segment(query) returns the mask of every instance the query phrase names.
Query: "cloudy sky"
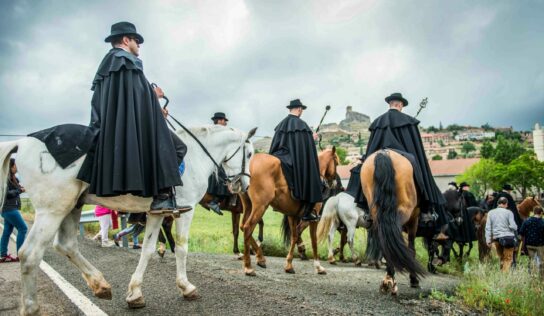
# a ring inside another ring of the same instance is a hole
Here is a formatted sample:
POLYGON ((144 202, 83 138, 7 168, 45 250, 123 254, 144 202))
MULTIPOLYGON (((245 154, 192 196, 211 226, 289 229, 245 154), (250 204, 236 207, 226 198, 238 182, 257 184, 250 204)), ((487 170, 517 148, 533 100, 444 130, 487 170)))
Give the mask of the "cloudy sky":
POLYGON ((327 103, 333 107, 325 122, 342 120, 347 105, 374 118, 386 110, 383 98, 393 92, 402 92, 411 103, 406 112, 415 116, 420 99, 428 96, 429 104, 419 117, 423 126, 454 123, 480 125, 487 122, 494 126, 512 126, 517 129, 529 129, 538 121, 544 124, 544 3, 539 1, 358 1, 245 1, 241 0, 203 1, 1 1, 0 9, 0 134, 24 134, 65 122, 87 124, 90 116, 91 84, 96 68, 109 47, 104 41, 112 23, 125 20, 135 23, 146 42, 140 47, 146 78, 161 85, 171 102, 171 113, 189 126, 208 124, 214 111, 225 111, 232 125, 247 130, 255 125, 260 127, 259 135, 270 135, 275 125, 286 115, 285 107, 291 99, 299 98, 310 107, 303 117, 310 125, 317 125, 327 103))

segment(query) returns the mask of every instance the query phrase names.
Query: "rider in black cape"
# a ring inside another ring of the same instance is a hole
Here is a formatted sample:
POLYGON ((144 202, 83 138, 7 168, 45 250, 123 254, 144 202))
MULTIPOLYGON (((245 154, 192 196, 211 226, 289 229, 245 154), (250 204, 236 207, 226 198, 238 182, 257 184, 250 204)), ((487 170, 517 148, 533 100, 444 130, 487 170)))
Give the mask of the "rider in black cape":
MULTIPOLYGON (((374 120, 369 128, 371 132, 365 155, 367 157, 375 152, 386 148, 395 150, 409 160, 414 168, 414 178, 419 190, 421 200, 420 209, 422 213, 429 213, 436 212, 436 224, 438 235, 437 240, 444 240, 448 238, 444 233, 447 228, 448 218, 443 207, 446 202, 436 184, 432 175, 428 161, 426 157, 420 134, 418 127, 419 121, 412 117, 401 112, 404 107, 408 106, 408 101, 399 93, 394 93, 384 99, 390 105, 390 109, 385 113, 374 120)), ((355 195, 360 198, 356 201, 362 209, 368 209, 367 203, 364 199, 364 195, 360 193, 355 195)))
POLYGON ((520 229, 523 222, 511 193, 513 191, 513 187, 509 184, 504 184, 501 192, 498 192, 493 202, 493 207, 490 209, 494 209, 498 207, 498 199, 502 197, 505 197, 508 201, 508 209, 512 212, 513 212, 515 222, 518 227, 518 231, 520 229))
POLYGON ((138 57, 140 44, 144 42, 143 37, 137 33, 134 25, 128 22, 119 22, 111 26, 111 33, 104 42, 110 42, 113 48, 104 57, 95 75, 91 89, 94 93, 92 99, 91 127, 98 129, 99 133, 96 148, 89 153, 78 178, 90 184, 89 193, 107 197, 130 193, 137 196, 154 197, 151 210, 172 210, 176 208, 172 187, 182 184, 178 168, 186 152, 186 145, 168 129, 160 104, 158 98, 164 96, 159 87, 154 90, 144 75, 142 62, 138 57))
POLYGON ((304 121, 299 118, 305 108, 308 108, 298 99, 291 101, 287 107, 290 111, 289 115, 276 126, 269 153, 280 159, 283 173, 294 198, 303 202, 304 206, 304 211, 302 220, 309 221, 315 221, 320 218, 312 212, 315 204, 322 201, 322 184, 319 172, 319 163, 314 138, 314 133, 304 121))
MULTIPOLYGON (((221 166, 218 171, 218 177, 214 174, 211 175, 208 180, 208 186, 207 193, 213 196, 213 199, 209 202, 207 206, 213 211, 219 215, 223 215, 219 205, 221 201, 228 198, 231 205, 233 199, 236 204, 236 196, 231 193, 228 188, 223 179, 227 178, 226 174, 223 168, 221 166)), ((216 112, 211 119, 215 125, 227 126, 228 119, 224 112, 216 112)))

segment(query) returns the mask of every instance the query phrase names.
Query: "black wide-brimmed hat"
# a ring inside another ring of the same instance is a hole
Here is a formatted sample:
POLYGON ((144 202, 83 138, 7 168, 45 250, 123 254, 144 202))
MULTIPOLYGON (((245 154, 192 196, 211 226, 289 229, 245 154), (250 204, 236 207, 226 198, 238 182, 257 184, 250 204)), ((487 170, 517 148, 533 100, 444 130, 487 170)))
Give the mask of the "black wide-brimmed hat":
POLYGON ((289 102, 291 103, 287 106, 285 106, 289 109, 297 108, 302 107, 303 110, 307 108, 307 106, 303 105, 299 99, 296 99, 289 102))
POLYGON ((458 188, 458 186, 456 182, 454 181, 450 182, 447 184, 455 187, 458 188))
POLYGON ((401 93, 392 93, 391 95, 385 98, 386 103, 388 103, 394 100, 400 101, 402 102, 404 107, 408 106, 408 101, 404 98, 403 97, 401 93))
POLYGON ((210 119, 214 121, 220 119, 224 119, 225 121, 229 121, 228 120, 225 114, 226 113, 221 112, 216 112, 212 118, 210 119))
POLYGON ((120 22, 113 24, 111 27, 111 34, 107 37, 105 38, 105 42, 111 42, 113 38, 123 35, 134 35, 137 39, 140 45, 144 42, 144 38, 139 34, 137 33, 135 25, 129 22, 120 22))
POLYGON ((513 189, 513 187, 509 184, 504 184, 502 188, 503 190, 512 191, 513 189))
POLYGON ((470 185, 466 182, 462 182, 461 184, 460 182, 459 188, 462 189, 464 187, 470 187, 470 185))

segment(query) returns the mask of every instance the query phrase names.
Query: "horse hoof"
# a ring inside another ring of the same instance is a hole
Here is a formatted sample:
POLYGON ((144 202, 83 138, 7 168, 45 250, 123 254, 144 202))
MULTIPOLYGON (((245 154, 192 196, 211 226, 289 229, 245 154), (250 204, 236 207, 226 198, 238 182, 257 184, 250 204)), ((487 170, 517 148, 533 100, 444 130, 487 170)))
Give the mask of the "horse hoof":
POLYGON ((108 300, 112 300, 112 294, 111 287, 103 287, 99 289, 93 294, 98 298, 108 300))
POLYGON ((337 262, 335 261, 329 261, 329 264, 333 265, 337 265, 337 262))
POLYGON ((321 270, 317 270, 317 274, 320 275, 326 275, 327 273, 325 269, 321 270))
POLYGON ((266 268, 267 266, 266 267, 266 262, 257 262, 257 265, 262 268, 266 268))
POLYGON ((410 286, 412 288, 419 289, 422 287, 418 284, 420 283, 411 283, 410 286))
POLYGON ((285 272, 289 274, 295 274, 295 272, 294 268, 289 268, 291 269, 285 269, 285 272))
POLYGON ((131 301, 127 301, 128 305, 129 308, 131 309, 142 308, 146 306, 144 297, 140 297, 136 299, 131 301))
POLYGON ((354 265, 358 267, 361 267, 362 266, 362 262, 359 260, 357 260, 354 265))
POLYGON ((247 270, 245 273, 246 276, 256 276, 256 274, 255 270, 251 269, 252 270, 247 270))
POLYGON ((158 253, 158 255, 162 258, 163 258, 165 254, 165 250, 161 251, 159 248, 158 253))
POLYGON ((305 255, 307 254, 302 253, 304 254, 300 254, 299 257, 301 261, 305 261, 309 260, 307 256, 305 255))
POLYGON ((196 288, 194 290, 187 294, 184 294, 183 296, 185 300, 192 301, 196 300, 200 298, 200 294, 199 296, 198 292, 196 288))
POLYGON ((243 260, 243 254, 239 253, 237 254, 235 254, 235 259, 238 260, 243 260))

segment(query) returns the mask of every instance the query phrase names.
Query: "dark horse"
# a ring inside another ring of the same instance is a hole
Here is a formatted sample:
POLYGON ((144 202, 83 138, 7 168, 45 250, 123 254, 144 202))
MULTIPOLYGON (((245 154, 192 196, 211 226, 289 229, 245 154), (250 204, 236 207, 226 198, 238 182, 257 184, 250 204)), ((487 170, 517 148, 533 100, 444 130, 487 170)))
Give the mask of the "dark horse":
POLYGON ((459 248, 459 254, 452 246, 451 248, 455 257, 459 260, 462 261, 465 254, 469 258, 473 246, 473 242, 477 240, 477 229, 484 214, 484 210, 479 207, 467 207, 467 202, 462 194, 456 190, 448 190, 443 193, 443 195, 446 201, 446 209, 454 219, 450 224, 450 230, 451 243, 456 242, 459 248), (464 248, 468 243, 468 251, 464 254, 464 248))
MULTIPOLYGON (((426 272, 415 257, 415 242, 420 210, 418 206, 419 202, 414 176, 413 168, 408 159, 391 150, 381 150, 369 156, 364 162, 361 173, 361 181, 364 195, 369 203, 373 223, 371 229, 377 238, 371 238, 374 248, 378 248, 386 259, 387 273, 380 287, 382 293, 390 292, 393 296, 399 291, 395 279, 395 269, 401 272, 408 272, 410 276, 410 286, 419 288, 419 278, 425 276, 426 272), (408 246, 403 235, 403 231, 408 234, 408 246)), ((379 260, 379 257, 374 257, 373 260, 379 260)))
MULTIPOLYGON (((223 210, 230 211, 232 216, 232 222, 233 244, 233 251, 240 261, 244 255, 239 251, 238 240, 240 229, 240 220, 243 213, 243 205, 241 200, 238 196, 234 197, 236 201, 235 205, 232 205, 229 198, 222 200, 219 204, 220 209, 223 210)), ((214 198, 210 194, 206 194, 200 202, 201 206, 209 210, 207 204, 214 198)), ((258 238, 259 243, 263 243, 263 234, 264 222, 262 218, 258 222, 259 227, 258 238)))

